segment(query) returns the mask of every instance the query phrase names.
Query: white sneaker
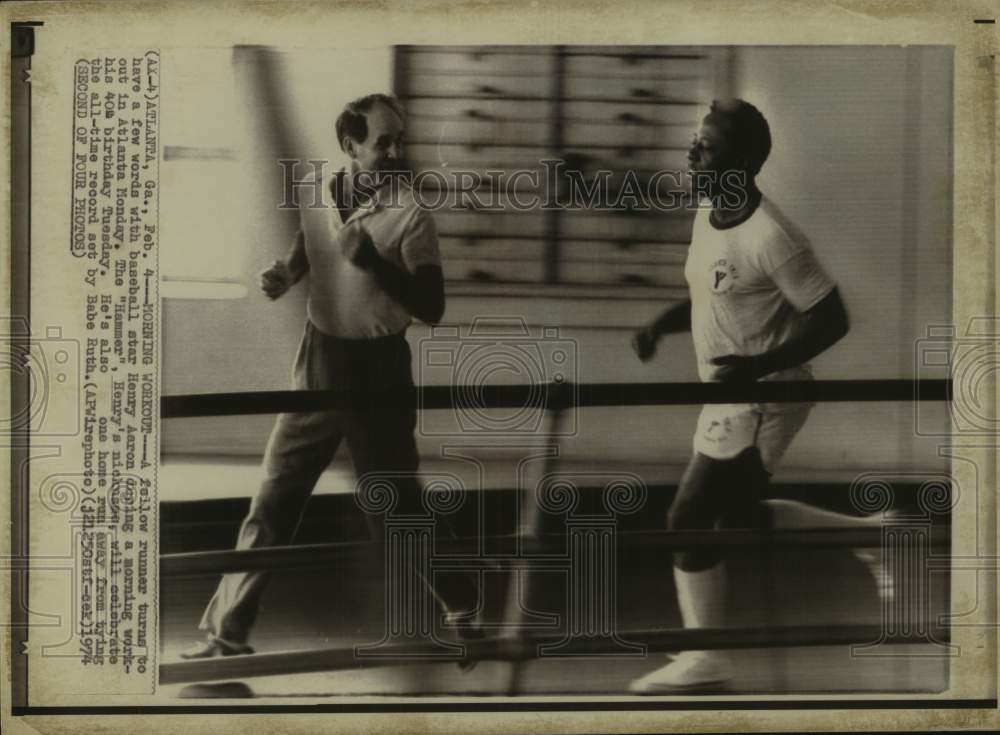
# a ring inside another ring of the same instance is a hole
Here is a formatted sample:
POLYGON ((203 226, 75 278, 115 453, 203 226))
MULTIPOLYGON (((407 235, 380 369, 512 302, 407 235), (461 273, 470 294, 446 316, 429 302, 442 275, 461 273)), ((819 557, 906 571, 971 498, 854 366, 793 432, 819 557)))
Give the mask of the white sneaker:
POLYGON ((630 692, 640 694, 667 693, 686 690, 705 688, 718 688, 728 683, 731 678, 729 662, 725 655, 717 652, 695 651, 684 651, 674 657, 670 663, 632 682, 629 687, 630 692))
POLYGON ((253 654, 254 650, 250 645, 234 643, 219 638, 209 637, 204 640, 193 645, 179 654, 182 659, 193 660, 238 655, 253 654))

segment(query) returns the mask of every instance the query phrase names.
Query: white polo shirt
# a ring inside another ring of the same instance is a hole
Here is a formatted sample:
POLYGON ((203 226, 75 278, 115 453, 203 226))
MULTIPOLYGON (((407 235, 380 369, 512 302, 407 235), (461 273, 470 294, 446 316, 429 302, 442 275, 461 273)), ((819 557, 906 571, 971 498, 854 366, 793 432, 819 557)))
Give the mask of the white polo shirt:
MULTIPOLYGON (((692 332, 701 381, 713 381, 717 366, 710 364, 713 358, 731 354, 749 356, 762 354, 786 342, 801 330, 805 313, 831 292, 836 284, 817 260, 807 240, 780 212, 768 198, 763 197, 757 209, 746 221, 727 229, 718 230, 709 222, 710 206, 701 206, 696 214, 692 239, 684 268, 692 305, 692 332)), ((772 374, 766 379, 800 379, 810 377, 809 365, 772 374)))
POLYGON ((322 184, 322 207, 313 207, 313 174, 306 178, 298 193, 300 221, 309 265, 308 317, 315 327, 328 335, 351 339, 368 339, 402 333, 413 319, 401 305, 380 288, 372 274, 353 265, 343 254, 343 244, 350 238, 357 238, 362 227, 367 230, 381 258, 412 273, 421 265, 440 265, 438 239, 433 219, 427 211, 420 207, 407 187, 400 187, 394 203, 390 187, 382 187, 370 205, 360 207, 343 223, 330 188, 331 174, 324 173, 322 184))

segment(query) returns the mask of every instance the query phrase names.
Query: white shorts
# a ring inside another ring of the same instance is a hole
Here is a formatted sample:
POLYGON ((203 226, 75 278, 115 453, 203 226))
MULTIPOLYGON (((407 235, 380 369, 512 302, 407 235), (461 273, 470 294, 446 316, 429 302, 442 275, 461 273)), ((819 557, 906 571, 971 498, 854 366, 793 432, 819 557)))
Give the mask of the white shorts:
POLYGON ((706 404, 700 413, 693 443, 694 451, 711 458, 724 460, 734 458, 749 447, 758 447, 766 471, 772 474, 794 438, 803 426, 812 408, 812 404, 802 404, 800 408, 778 412, 764 411, 760 405, 742 404, 706 404))

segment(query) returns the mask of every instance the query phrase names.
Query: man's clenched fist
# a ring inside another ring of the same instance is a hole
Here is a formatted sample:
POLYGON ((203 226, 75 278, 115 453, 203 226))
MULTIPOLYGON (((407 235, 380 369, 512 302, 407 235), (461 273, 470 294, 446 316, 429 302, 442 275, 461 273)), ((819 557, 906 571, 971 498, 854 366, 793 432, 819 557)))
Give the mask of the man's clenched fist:
POLYGON ((280 260, 275 260, 270 266, 259 273, 259 284, 262 291, 269 299, 274 300, 283 295, 293 284, 292 276, 285 262, 280 260))
POLYGON ((652 358, 656 351, 658 338, 655 330, 649 327, 645 327, 636 331, 632 340, 632 348, 641 361, 645 362, 652 358))

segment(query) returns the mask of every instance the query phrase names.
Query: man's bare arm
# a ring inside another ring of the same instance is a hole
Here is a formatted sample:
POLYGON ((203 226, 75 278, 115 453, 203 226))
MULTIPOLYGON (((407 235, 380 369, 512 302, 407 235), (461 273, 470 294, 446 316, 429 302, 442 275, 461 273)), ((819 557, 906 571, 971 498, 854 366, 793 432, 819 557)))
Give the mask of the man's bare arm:
POLYGON ((284 260, 276 260, 266 269, 260 272, 259 277, 260 287, 267 297, 273 300, 279 298, 301 279, 309 271, 309 264, 305 249, 305 241, 304 234, 300 229, 296 235, 295 240, 284 260))
POLYGON ((665 310, 649 327, 658 337, 674 333, 691 331, 691 303, 689 299, 665 310))
POLYGON ((445 300, 442 269, 437 266, 427 265, 419 266, 413 275, 383 259, 379 258, 372 270, 379 285, 396 300, 414 317, 427 324, 437 324, 443 316, 445 309, 445 300))
POLYGON ((761 376, 800 365, 816 357, 847 335, 849 328, 849 319, 838 289, 834 288, 827 296, 806 312, 805 328, 801 334, 778 347, 757 357, 761 376))
POLYGON ((300 228, 296 234, 295 240, 285 260, 287 267, 292 278, 292 284, 297 283, 309 270, 309 264, 305 249, 305 237, 303 232, 300 228))
POLYGON ((802 332, 778 347, 760 355, 752 356, 728 355, 714 359, 713 363, 720 367, 716 374, 717 379, 725 381, 736 380, 754 380, 778 371, 802 365, 822 353, 845 336, 849 330, 849 319, 838 289, 834 288, 829 294, 805 313, 806 318, 802 332))
POLYGON ((400 304, 409 314, 423 322, 432 325, 438 323, 443 316, 445 308, 445 299, 442 269, 437 265, 424 265, 417 267, 413 274, 380 257, 368 233, 362 228, 358 238, 353 238, 346 243, 345 256, 356 266, 371 273, 381 288, 400 304))
POLYGON ((690 331, 691 327, 691 301, 687 300, 668 308, 650 324, 639 329, 634 336, 632 342, 633 348, 641 360, 645 362, 655 354, 657 342, 661 336, 674 333, 690 331))

